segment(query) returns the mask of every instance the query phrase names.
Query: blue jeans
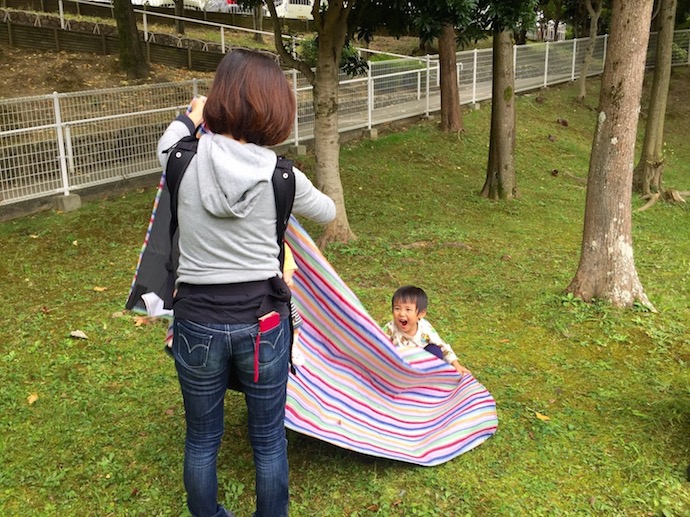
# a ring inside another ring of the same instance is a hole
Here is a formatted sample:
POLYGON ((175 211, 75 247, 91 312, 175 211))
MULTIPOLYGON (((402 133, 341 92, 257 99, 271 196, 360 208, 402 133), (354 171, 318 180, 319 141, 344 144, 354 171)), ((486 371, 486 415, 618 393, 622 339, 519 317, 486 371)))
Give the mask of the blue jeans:
POLYGON ((288 471, 286 431, 284 425, 289 352, 289 323, 286 317, 277 328, 262 334, 259 350, 259 380, 254 383, 254 346, 259 324, 234 324, 200 323, 175 318, 173 352, 184 402, 187 429, 184 459, 184 482, 187 493, 189 510, 194 517, 225 517, 225 510, 217 501, 218 487, 216 465, 217 457, 224 429, 224 399, 231 369, 242 387, 248 411, 248 431, 253 450, 256 474, 257 517, 282 517, 288 515, 288 471))

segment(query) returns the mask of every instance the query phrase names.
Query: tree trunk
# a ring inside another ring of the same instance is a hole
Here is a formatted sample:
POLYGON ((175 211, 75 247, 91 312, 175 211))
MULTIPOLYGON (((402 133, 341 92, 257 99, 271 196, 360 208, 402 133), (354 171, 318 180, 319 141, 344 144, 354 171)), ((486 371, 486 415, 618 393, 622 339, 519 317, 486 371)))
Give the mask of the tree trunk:
POLYGON ((602 80, 597 121, 591 154, 587 188, 583 239, 579 267, 567 291, 586 301, 597 299, 609 301, 614 306, 629 307, 638 302, 652 309, 652 305, 645 294, 636 270, 633 255, 631 222, 632 170, 640 101, 653 0, 614 0, 608 49, 602 80))
POLYGON ((514 31, 515 44, 518 45, 526 45, 527 43, 527 30, 523 28, 514 31))
POLYGON ((590 20, 589 39, 578 81, 579 90, 578 99, 581 103, 585 100, 586 94, 586 79, 593 57, 594 48, 596 44, 598 29, 598 23, 603 7, 603 0, 596 1, 594 6, 591 0, 586 0, 586 6, 590 16, 590 20))
POLYGON ((130 0, 113 0, 113 13, 116 21, 118 36, 119 59, 121 68, 124 70, 129 78, 143 78, 148 76, 149 72, 149 65, 144 55, 137 27, 132 5, 130 0))
POLYGON ((463 129, 462 117, 459 96, 456 53, 456 35, 454 27, 449 24, 444 24, 439 39, 440 87, 441 101, 441 116, 440 129, 444 132, 456 132, 463 129))
POLYGON ((174 15, 176 16, 175 23, 176 32, 179 34, 185 34, 185 26, 184 21, 180 18, 184 17, 184 5, 183 0, 174 0, 174 15))
POLYGON ((516 117, 515 106, 512 32, 508 30, 499 31, 493 30, 493 68, 491 125, 489 153, 486 180, 481 192, 482 196, 493 200, 504 199, 511 199, 517 196, 516 174, 514 158, 516 117))
MULTIPOLYGON (((261 4, 257 4, 252 8, 253 20, 253 26, 254 30, 259 31, 263 31, 263 9, 261 4)), ((263 44, 264 42, 263 35, 257 31, 254 35, 254 41, 263 44)))
POLYGON ((347 242, 356 237, 350 228, 345 207, 344 193, 339 171, 339 158, 340 150, 338 116, 339 65, 345 39, 345 25, 341 31, 333 30, 319 31, 319 46, 313 94, 315 113, 314 132, 315 138, 314 142, 316 158, 316 186, 335 201, 336 209, 336 219, 327 226, 325 232, 317 242, 321 248, 331 242, 347 242))
POLYGON ((319 8, 320 4, 315 1, 312 12, 319 40, 318 54, 316 72, 312 71, 304 61, 294 58, 287 50, 282 42, 280 22, 277 16, 274 0, 268 0, 266 4, 273 20, 274 38, 276 49, 284 63, 300 71, 313 85, 313 102, 315 114, 314 131, 314 142, 316 157, 316 186, 333 199, 337 210, 336 219, 328 225, 325 232, 318 241, 319 246, 323 247, 331 242, 347 242, 356 237, 350 228, 345 207, 344 196, 339 170, 339 156, 340 148, 338 124, 338 107, 339 65, 347 30, 347 20, 355 1, 331 0, 324 12, 319 8))
POLYGON ((664 153, 663 144, 664 126, 670 80, 675 19, 677 0, 661 0, 661 6, 657 21, 660 27, 657 38, 654 73, 646 124, 644 141, 641 156, 633 175, 633 190, 644 195, 661 192, 662 177, 664 165, 664 153))

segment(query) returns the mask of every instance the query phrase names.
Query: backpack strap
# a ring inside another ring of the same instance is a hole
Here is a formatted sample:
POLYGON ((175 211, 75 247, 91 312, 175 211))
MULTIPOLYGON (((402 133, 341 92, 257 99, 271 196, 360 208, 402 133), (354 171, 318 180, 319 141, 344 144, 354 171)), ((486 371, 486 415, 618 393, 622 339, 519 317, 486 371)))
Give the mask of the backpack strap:
MULTIPOLYGON (((283 270, 285 253, 284 250, 284 236, 289 220, 294 202, 295 192, 295 175, 293 169, 293 161, 289 160, 282 156, 278 157, 272 180, 274 191, 277 219, 276 229, 277 231, 277 240, 279 248, 279 260, 281 272, 283 270)), ((289 317, 290 340, 289 351, 289 356, 290 370, 295 376, 298 372, 292 362, 292 352, 294 336, 294 322, 292 317, 289 317)), ((291 311, 295 308, 291 300, 291 311)))
POLYGON ((284 264, 284 235, 288 224, 294 201, 295 191, 295 177, 293 169, 293 161, 289 160, 282 156, 278 156, 276 167, 272 179, 274 191, 277 217, 277 240, 279 247, 279 259, 281 271, 284 264))
POLYGON ((171 203, 171 208, 170 237, 173 238, 178 226, 177 211, 179 186, 186 170, 191 160, 197 152, 198 144, 198 139, 194 134, 183 137, 164 153, 170 153, 166 167, 166 184, 170 193, 171 203))

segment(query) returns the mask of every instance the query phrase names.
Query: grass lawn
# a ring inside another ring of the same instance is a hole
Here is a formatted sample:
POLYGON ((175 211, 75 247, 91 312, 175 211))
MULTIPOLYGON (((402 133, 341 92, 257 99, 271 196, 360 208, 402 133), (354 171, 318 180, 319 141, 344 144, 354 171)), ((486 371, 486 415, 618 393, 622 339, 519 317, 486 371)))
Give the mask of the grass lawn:
MULTIPOLYGON (((430 293, 429 319, 497 400, 499 432, 483 445, 439 467, 427 468, 362 456, 289 431, 293 516, 690 515, 690 485, 685 478, 690 455, 690 213, 687 207, 658 203, 652 209, 633 214, 635 257, 642 283, 659 313, 614 309, 600 302, 589 306, 562 294, 578 267, 586 189, 577 179, 586 177, 596 114, 596 85, 591 81, 589 107, 576 104, 574 84, 519 97, 517 153, 519 200, 492 204, 476 195, 483 185, 488 144, 490 106, 465 113, 466 134, 440 135, 433 121, 382 134, 378 140, 353 142, 342 148, 341 168, 350 222, 359 239, 347 245, 331 245, 324 253, 379 323, 389 318, 389 299, 395 288, 404 283, 417 283, 430 293), (555 120, 568 119, 567 128, 555 120)), ((162 352, 163 325, 145 324, 122 312, 156 189, 150 189, 90 203, 75 213, 46 213, 0 224, 0 290, 2 294, 0 362, 0 515, 136 516, 187 515, 182 478, 184 415, 173 364, 162 352), (70 338, 75 330, 83 331, 89 339, 70 338)), ((243 398, 233 393, 226 398, 226 431, 219 459, 220 499, 242 517, 253 510, 253 470, 243 398)), ((666 186, 690 190, 690 75, 687 68, 675 70, 667 124, 666 186)), ((312 169, 313 157, 300 158, 306 171, 312 169)))

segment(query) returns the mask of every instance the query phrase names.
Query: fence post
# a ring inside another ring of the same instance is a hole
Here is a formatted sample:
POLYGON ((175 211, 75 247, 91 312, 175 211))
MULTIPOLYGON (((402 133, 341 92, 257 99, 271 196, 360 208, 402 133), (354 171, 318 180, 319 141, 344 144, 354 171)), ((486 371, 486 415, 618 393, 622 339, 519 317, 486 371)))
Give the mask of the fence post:
POLYGON ((548 84, 548 73, 549 55, 550 43, 548 40, 546 43, 545 59, 545 63, 544 78, 543 87, 546 87, 548 84))
POLYGON ((147 16, 146 7, 147 3, 146 2, 142 5, 144 5, 143 19, 143 23, 144 41, 148 42, 149 38, 148 35, 148 31, 147 16))
POLYGON ((64 129, 66 145, 67 162, 68 170, 68 174, 74 174, 74 155, 73 151, 70 126, 67 124, 65 124, 64 129))
MULTIPOLYGON (((513 45, 513 75, 516 82, 517 80, 517 45, 513 45)), ((492 80, 493 82, 493 77, 492 80)))
POLYGON ((368 62, 367 81, 367 114, 368 118, 367 123, 367 129, 371 131, 372 125, 372 114, 374 106, 374 89, 372 73, 371 66, 371 61, 368 62))
POLYGON ((436 77, 435 86, 440 89, 440 59, 437 57, 435 66, 436 70, 436 77))
POLYGON ((690 65, 690 30, 688 33, 688 65, 690 65))
POLYGON ((192 79, 193 94, 193 98, 196 98, 198 94, 198 86, 197 79, 195 78, 192 79))
POLYGON ((220 28, 221 43, 222 53, 225 54, 226 52, 225 47, 225 43, 224 28, 222 25, 220 28))
POLYGON ((576 56, 577 54, 577 38, 573 39, 573 55, 572 59, 571 76, 571 81, 574 81, 575 79, 576 56))
POLYGON ((58 5, 59 10, 60 24, 62 30, 63 28, 63 31, 65 27, 64 12, 63 5, 63 1, 59 0, 58 5))
POLYGON ((429 117, 430 111, 430 56, 428 53, 426 56, 426 108, 425 113, 426 117, 429 117))
POLYGON ((419 101, 421 98, 421 67, 417 72, 417 100, 419 101))
POLYGON ((473 68, 472 91, 472 104, 476 104, 476 96, 477 72, 478 52, 476 48, 473 51, 473 68))
POLYGON ((70 193, 69 179, 65 154, 65 145, 63 135, 60 106, 58 93, 55 91, 53 94, 53 100, 56 132, 58 147, 60 167, 64 194, 67 197, 70 193))
POLYGON ((299 102, 297 88, 297 70, 293 68, 292 71, 292 78, 293 94, 295 98, 296 106, 294 125, 294 131, 295 146, 299 146, 299 102))
POLYGON ((604 48, 603 48, 602 67, 605 65, 607 52, 607 46, 608 34, 605 34, 604 37, 604 45, 603 43, 604 48))

